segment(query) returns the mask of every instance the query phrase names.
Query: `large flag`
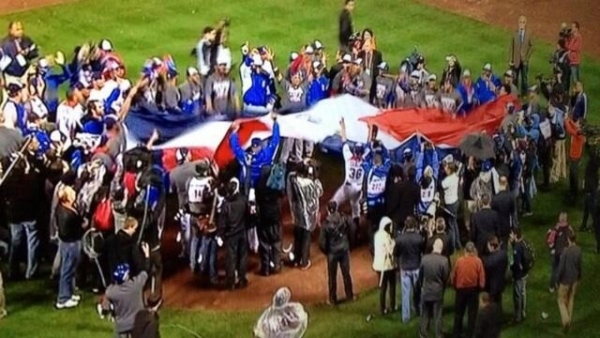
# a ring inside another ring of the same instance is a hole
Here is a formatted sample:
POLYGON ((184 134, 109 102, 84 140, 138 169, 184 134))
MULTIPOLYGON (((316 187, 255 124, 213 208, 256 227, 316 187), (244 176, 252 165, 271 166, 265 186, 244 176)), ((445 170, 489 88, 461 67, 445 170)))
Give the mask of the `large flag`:
POLYGON ((439 109, 405 109, 389 110, 379 115, 375 116, 362 118, 366 123, 374 125, 391 136, 400 141, 408 140, 416 135, 424 136, 437 146, 456 148, 464 136, 470 133, 486 132, 491 136, 501 123, 505 115, 505 109, 508 103, 518 104, 518 99, 513 96, 505 96, 476 108, 464 118, 452 118, 450 114, 446 113, 439 109))

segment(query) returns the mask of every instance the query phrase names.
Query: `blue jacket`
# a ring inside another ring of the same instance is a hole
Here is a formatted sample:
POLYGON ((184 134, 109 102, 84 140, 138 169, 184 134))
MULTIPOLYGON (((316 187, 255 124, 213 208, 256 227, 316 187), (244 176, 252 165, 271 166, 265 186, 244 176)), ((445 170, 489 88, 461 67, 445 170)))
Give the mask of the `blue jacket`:
POLYGON ((49 71, 44 74, 43 78, 46 84, 45 94, 43 93, 44 102, 48 108, 48 112, 55 113, 60 102, 59 93, 59 88, 62 84, 70 79, 71 75, 68 70, 67 66, 61 66, 63 72, 59 74, 52 73, 52 71, 49 71))
POLYGON ((573 120, 576 121, 579 119, 585 119, 587 114, 588 105, 587 100, 587 95, 584 93, 580 93, 582 94, 577 95, 575 99, 574 105, 572 111, 573 116, 573 120))
MULTIPOLYGON (((0 56, 3 55, 9 56, 11 58, 11 62, 4 71, 5 74, 16 77, 22 77, 26 72, 29 67, 31 61, 40 55, 37 47, 27 54, 23 55, 26 61, 27 61, 24 67, 20 66, 16 58, 19 53, 17 47, 12 38, 6 38, 1 41, 0 49, 1 51, 0 56)), ((28 37, 24 35, 21 39, 20 46, 22 50, 32 47, 35 43, 28 37)))
MULTIPOLYGON (((496 98, 496 93, 488 88, 484 79, 479 77, 475 85, 475 93, 481 105, 494 100, 496 98)), ((500 79, 496 75, 492 74, 491 77, 491 81, 498 89, 502 85, 500 79)))
POLYGON ((460 84, 457 89, 462 99, 461 113, 466 115, 467 114, 477 105, 479 101, 477 95, 474 84, 473 86, 472 84, 472 88, 474 92, 471 99, 471 103, 468 102, 468 98, 469 94, 466 88, 463 84, 460 84))
POLYGON ((46 153, 50 148, 51 141, 47 133, 42 130, 38 128, 27 128, 24 132, 24 136, 33 135, 39 143, 39 147, 36 153, 36 155, 40 156, 46 153))
POLYGON ((315 79, 310 83, 307 96, 307 106, 310 107, 314 105, 320 101, 327 98, 329 95, 329 87, 330 83, 328 78, 322 74, 319 78, 315 79))
POLYGON ((540 122, 540 118, 539 115, 535 114, 531 116, 531 117, 533 121, 531 128, 527 131, 523 126, 519 124, 517 127, 518 129, 518 133, 523 136, 531 139, 537 143, 539 139, 540 135, 540 130, 539 126, 540 122))
POLYGON ((266 147, 260 150, 256 155, 245 151, 240 144, 238 133, 232 133, 229 140, 230 146, 234 154, 236 159, 242 167, 240 178, 240 183, 243 185, 246 181, 248 168, 249 166, 250 174, 249 187, 254 187, 261 176, 262 167, 266 165, 271 165, 279 144, 280 142, 280 134, 279 125, 276 121, 273 126, 273 130, 271 139, 266 147))

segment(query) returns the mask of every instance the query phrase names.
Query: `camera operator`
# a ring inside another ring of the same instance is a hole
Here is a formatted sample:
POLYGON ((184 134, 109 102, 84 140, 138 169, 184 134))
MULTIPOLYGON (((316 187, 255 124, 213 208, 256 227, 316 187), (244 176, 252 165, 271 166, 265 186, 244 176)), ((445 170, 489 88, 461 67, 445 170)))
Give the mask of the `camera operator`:
POLYGON ((580 26, 579 22, 575 21, 571 24, 571 28, 567 30, 568 34, 566 36, 566 47, 569 53, 570 66, 571 74, 571 79, 574 83, 580 80, 580 66, 582 43, 582 36, 579 32, 580 26))

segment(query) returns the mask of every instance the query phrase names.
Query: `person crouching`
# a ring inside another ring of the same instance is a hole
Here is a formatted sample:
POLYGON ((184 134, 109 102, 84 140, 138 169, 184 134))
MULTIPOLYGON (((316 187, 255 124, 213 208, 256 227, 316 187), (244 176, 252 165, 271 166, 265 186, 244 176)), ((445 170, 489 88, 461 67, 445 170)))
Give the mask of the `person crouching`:
POLYGON ((147 243, 142 243, 142 249, 144 256, 144 261, 143 268, 140 273, 134 276, 130 275, 130 267, 128 263, 119 264, 115 269, 113 276, 114 283, 108 286, 102 305, 103 313, 107 313, 112 312, 115 323, 115 337, 133 337, 133 331, 136 325, 136 319, 140 313, 147 311, 144 304, 143 291, 145 285, 149 277, 148 273, 149 265, 150 249, 147 243))
POLYGON ((245 288, 248 282, 246 278, 248 247, 245 235, 246 225, 246 218, 248 209, 248 205, 246 197, 240 193, 240 181, 236 178, 232 178, 227 186, 227 196, 224 201, 221 209, 219 226, 217 232, 217 242, 224 242, 226 249, 226 285, 228 289, 232 290, 236 288, 245 288), (236 281, 236 270, 237 272, 237 284, 236 281))
POLYGON ((300 267, 304 270, 309 269, 311 265, 310 258, 310 251, 311 233, 316 227, 319 220, 319 199, 323 193, 323 188, 321 183, 315 174, 315 169, 312 165, 308 164, 303 166, 295 176, 290 177, 292 189, 291 204, 295 222, 294 235, 294 251, 290 255, 290 259, 295 267, 300 267))

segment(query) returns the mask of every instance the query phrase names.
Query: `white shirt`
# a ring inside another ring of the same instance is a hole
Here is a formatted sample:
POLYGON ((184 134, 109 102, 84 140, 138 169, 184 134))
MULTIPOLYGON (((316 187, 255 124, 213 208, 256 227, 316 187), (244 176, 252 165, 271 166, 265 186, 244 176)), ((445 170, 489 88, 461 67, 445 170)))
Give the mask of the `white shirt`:
POLYGON ((8 101, 7 101, 2 108, 3 108, 4 116, 5 121, 4 121, 3 125, 7 128, 12 129, 16 129, 17 122, 18 116, 16 108, 16 106, 8 101))
POLYGON ((450 205, 456 203, 458 200, 459 176, 455 173, 453 173, 445 178, 442 182, 442 187, 444 190, 444 201, 446 205, 450 205))
POLYGON ((58 106, 57 110, 56 121, 57 129, 62 133, 71 139, 74 137, 76 128, 80 125, 80 121, 83 116, 83 111, 82 106, 78 104, 74 107, 69 106, 65 101, 58 106))
POLYGON ((48 110, 46 106, 42 100, 40 98, 36 97, 30 97, 30 103, 32 112, 41 119, 45 119, 48 115, 48 110))
POLYGON ((343 155, 345 163, 345 183, 355 186, 360 186, 363 184, 364 176, 365 172, 362 166, 363 158, 356 158, 350 149, 349 143, 344 143, 343 148, 343 155))

